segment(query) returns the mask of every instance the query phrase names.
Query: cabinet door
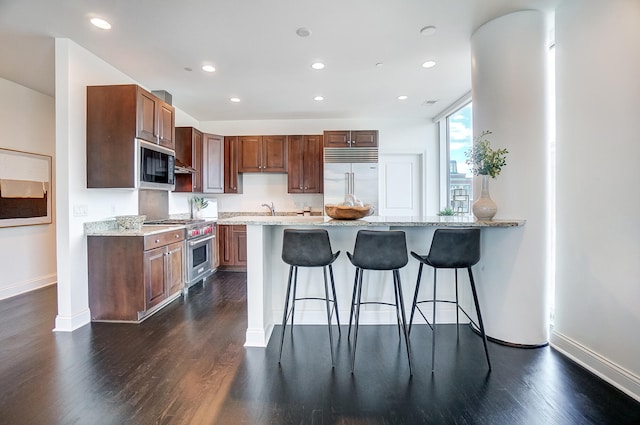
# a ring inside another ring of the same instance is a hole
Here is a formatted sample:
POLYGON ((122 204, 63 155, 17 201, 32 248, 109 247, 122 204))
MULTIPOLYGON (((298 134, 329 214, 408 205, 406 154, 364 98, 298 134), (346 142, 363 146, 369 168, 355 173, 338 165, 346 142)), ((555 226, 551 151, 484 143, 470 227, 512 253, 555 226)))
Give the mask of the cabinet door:
POLYGON ((237 136, 232 136, 228 137, 224 137, 224 193, 242 193, 242 176, 238 176, 238 140, 237 136))
POLYGON ((158 121, 158 140, 159 144, 170 149, 175 149, 175 130, 174 107, 157 99, 158 121))
POLYGON ((192 167, 196 170, 192 177, 192 192, 202 192, 203 190, 203 134, 196 130, 193 136, 192 161, 192 167))
POLYGON ((247 266, 247 255, 246 232, 246 225, 234 225, 232 233, 233 239, 234 255, 235 265, 240 266, 247 266))
POLYGON ((303 187, 305 193, 323 193, 323 137, 320 135, 303 136, 303 187))
POLYGON ((167 296, 171 295, 182 290, 184 287, 184 261, 185 259, 184 242, 179 242, 169 245, 166 249, 166 257, 165 255, 166 263, 166 276, 167 296))
POLYGON ((262 136, 239 136, 238 139, 239 154, 238 159, 238 172, 258 172, 262 171, 262 136))
POLYGON ((165 283, 165 247, 161 247, 150 250, 144 252, 144 281, 145 303, 145 310, 148 310, 162 301, 166 298, 165 283))
POLYGON ((157 110, 158 104, 158 99, 152 94, 140 88, 138 90, 137 119, 137 137, 153 143, 158 143, 157 133, 158 131, 158 117, 159 115, 157 110))
POLYGON ((222 136, 208 134, 204 134, 204 141, 203 176, 203 185, 202 192, 207 193, 224 193, 224 140, 222 136))
POLYGON ((224 266, 233 265, 234 263, 232 244, 233 243, 232 236, 232 225, 218 225, 217 228, 218 232, 219 252, 218 251, 219 258, 219 262, 220 266, 224 266))
POLYGON ((324 147, 341 148, 346 148, 350 147, 350 131, 324 131, 324 147))
POLYGON ((262 136, 262 172, 287 172, 287 136, 262 136))
POLYGON ((363 130, 361 131, 351 131, 351 138, 350 136, 351 143, 351 147, 378 147, 378 130, 363 130))
POLYGON ((288 178, 287 176, 288 183, 288 193, 304 193, 304 178, 303 174, 304 170, 303 143, 303 136, 288 136, 288 178))

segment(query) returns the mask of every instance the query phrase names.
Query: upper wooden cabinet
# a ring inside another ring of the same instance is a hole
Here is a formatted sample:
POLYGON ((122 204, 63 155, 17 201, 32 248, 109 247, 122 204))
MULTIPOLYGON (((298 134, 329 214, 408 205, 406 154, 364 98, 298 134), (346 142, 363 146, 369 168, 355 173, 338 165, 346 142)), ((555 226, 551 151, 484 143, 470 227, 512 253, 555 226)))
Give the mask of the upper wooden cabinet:
POLYGON ((225 136, 224 139, 224 193, 242 193, 242 176, 238 171, 239 142, 237 136, 225 136))
POLYGON ((156 96, 136 85, 112 85, 108 86, 87 86, 87 117, 86 140, 87 176, 87 187, 104 187, 135 188, 137 180, 134 171, 136 167, 135 138, 174 149, 174 109, 156 96))
POLYGON ((203 142, 203 181, 202 192, 207 193, 224 193, 224 140, 223 136, 207 134, 205 132, 203 142))
POLYGON ((110 86, 113 87, 131 87, 131 90, 135 89, 137 93, 137 137, 150 142, 159 144, 170 149, 174 149, 175 145, 175 111, 173 106, 166 103, 151 93, 134 84, 127 86, 110 86))
POLYGON ((304 136, 288 136, 288 158, 289 162, 288 175, 288 193, 323 193, 323 136, 319 135, 306 135, 304 136))
POLYGON ((238 136, 238 145, 239 149, 238 164, 238 172, 287 172, 287 140, 286 136, 238 136))
POLYGON ((357 131, 324 131, 324 146, 334 148, 365 147, 378 147, 378 130, 359 130, 357 131))
POLYGON ((175 127, 175 144, 176 166, 183 166, 192 169, 193 173, 176 173, 175 192, 203 192, 203 133, 192 127, 175 127))

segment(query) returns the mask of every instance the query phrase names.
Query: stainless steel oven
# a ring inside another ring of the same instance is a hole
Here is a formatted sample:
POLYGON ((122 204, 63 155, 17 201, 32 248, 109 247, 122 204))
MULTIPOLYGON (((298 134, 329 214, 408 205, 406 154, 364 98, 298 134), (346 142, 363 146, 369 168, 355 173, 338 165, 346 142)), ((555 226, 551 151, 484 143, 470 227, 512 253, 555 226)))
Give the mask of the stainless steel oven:
POLYGON ((193 229, 187 229, 186 250, 187 258, 185 288, 185 292, 196 283, 206 278, 213 273, 213 269, 215 256, 215 250, 217 245, 215 224, 210 222, 205 222, 193 229))

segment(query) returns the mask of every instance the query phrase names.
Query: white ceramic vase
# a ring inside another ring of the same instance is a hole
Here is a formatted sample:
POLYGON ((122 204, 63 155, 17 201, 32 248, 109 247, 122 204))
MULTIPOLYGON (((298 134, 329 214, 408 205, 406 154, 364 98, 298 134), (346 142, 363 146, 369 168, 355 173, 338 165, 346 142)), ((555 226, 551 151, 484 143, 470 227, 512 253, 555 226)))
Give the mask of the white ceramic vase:
POLYGON ((489 183, 490 175, 482 175, 482 181, 481 192, 480 196, 474 203, 472 209, 474 215, 478 220, 485 221, 491 220, 497 212, 497 206, 490 196, 489 191, 489 183))

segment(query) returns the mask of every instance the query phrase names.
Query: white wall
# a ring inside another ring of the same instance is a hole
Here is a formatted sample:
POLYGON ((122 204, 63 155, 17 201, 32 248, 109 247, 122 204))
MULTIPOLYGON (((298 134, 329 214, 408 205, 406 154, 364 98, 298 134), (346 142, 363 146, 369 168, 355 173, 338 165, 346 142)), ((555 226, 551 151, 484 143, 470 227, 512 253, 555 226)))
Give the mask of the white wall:
MULTIPOLYGON (((55 227, 55 211, 52 211, 52 224, 0 228, 0 299, 6 298, 56 282, 55 227)), ((54 160, 55 118, 54 99, 48 96, 0 78, 0 148, 10 149, 52 156, 54 160)), ((52 191, 53 203, 51 207, 55 208, 56 184, 53 178, 52 191)))
POLYGON ((640 2, 625 0, 564 2, 556 13, 557 152, 557 236, 556 315, 552 338, 553 345, 640 400, 640 222, 637 217, 640 206, 638 169, 640 161, 640 121, 637 116, 640 109, 640 2))

